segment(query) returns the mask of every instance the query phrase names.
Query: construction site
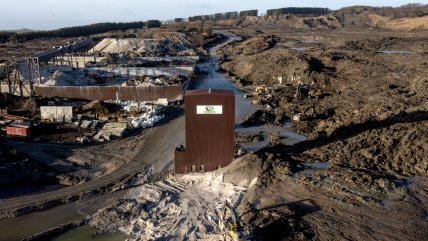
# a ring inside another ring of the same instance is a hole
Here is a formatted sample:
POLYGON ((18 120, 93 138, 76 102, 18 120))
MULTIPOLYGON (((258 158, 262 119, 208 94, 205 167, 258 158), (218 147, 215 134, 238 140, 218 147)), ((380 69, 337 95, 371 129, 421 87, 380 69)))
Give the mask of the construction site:
POLYGON ((417 4, 394 8, 379 8, 358 6, 332 10, 325 8, 286 8, 218 13, 164 21, 151 20, 144 26, 74 37, 44 37, 0 42, 0 240, 239 240, 428 240, 428 44, 428 5, 417 4))

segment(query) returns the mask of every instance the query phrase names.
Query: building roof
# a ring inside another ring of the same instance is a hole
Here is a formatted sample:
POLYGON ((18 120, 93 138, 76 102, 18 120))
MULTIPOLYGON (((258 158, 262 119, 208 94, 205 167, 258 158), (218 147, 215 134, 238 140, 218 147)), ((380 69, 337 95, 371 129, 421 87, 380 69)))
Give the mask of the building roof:
POLYGON ((206 89, 190 90, 186 91, 185 96, 200 95, 212 94, 221 95, 235 95, 233 90, 223 89, 214 89, 208 88, 210 89, 206 89))

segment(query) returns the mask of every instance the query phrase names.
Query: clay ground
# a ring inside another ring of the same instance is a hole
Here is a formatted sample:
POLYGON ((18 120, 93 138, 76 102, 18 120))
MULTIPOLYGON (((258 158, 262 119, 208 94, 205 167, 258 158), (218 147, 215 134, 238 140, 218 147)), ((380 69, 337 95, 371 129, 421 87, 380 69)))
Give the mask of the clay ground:
POLYGON ((265 112, 274 114, 273 118, 260 118, 259 121, 279 125, 292 121, 294 130, 307 136, 308 140, 293 146, 270 142, 269 146, 257 152, 264 163, 264 169, 254 190, 249 190, 240 207, 241 221, 253 229, 256 236, 262 240, 425 240, 428 235, 428 188, 427 184, 428 158, 428 77, 428 35, 426 30, 402 31, 359 28, 330 31, 310 30, 261 29, 248 27, 229 31, 240 36, 242 40, 217 52, 224 62, 220 65, 228 75, 244 88, 252 92, 258 86, 270 86, 270 94, 253 97, 253 101, 266 107, 265 112), (320 98, 294 95, 299 83, 321 90, 325 95, 320 98), (379 53, 384 50, 401 50, 409 52, 397 53, 379 53), (291 120, 296 115, 300 115, 300 121, 291 120))

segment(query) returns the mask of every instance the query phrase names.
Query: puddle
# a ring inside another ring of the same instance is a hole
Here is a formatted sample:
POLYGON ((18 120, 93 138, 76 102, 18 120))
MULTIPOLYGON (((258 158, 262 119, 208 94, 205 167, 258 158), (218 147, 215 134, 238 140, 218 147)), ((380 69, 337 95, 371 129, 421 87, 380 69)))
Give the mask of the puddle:
POLYGON ((394 182, 394 183, 400 186, 408 186, 410 183, 410 181, 406 179, 397 179, 392 181, 394 182))
POLYGON ((389 208, 393 206, 393 202, 386 200, 384 200, 381 202, 383 206, 389 208))
POLYGON ((114 232, 108 233, 96 234, 96 229, 91 228, 89 225, 85 225, 70 230, 56 237, 47 240, 52 241, 73 241, 77 240, 86 241, 125 241, 125 240, 130 237, 121 232, 114 232))
POLYGON ((428 221, 428 207, 426 210, 425 208, 424 215, 424 219, 428 221))
POLYGON ((235 128, 236 133, 243 134, 252 134, 254 135, 262 132, 266 133, 265 140, 258 142, 252 142, 241 144, 242 148, 248 151, 255 152, 266 146, 269 142, 269 133, 279 133, 280 140, 282 144, 287 145, 293 145, 302 141, 306 140, 306 137, 295 133, 289 130, 291 126, 288 122, 282 126, 277 126, 267 125, 248 127, 243 127, 239 125, 235 128))
POLYGON ((291 50, 299 52, 302 52, 306 49, 304 48, 290 48, 291 50))
POLYGON ((313 40, 302 40, 298 42, 302 43, 318 43, 321 41, 313 40))
POLYGON ((398 50, 383 50, 379 51, 376 51, 376 53, 391 54, 414 54, 416 53, 412 51, 398 50))
POLYGON ((282 126, 277 126, 267 125, 248 127, 243 127, 239 125, 237 126, 235 130, 237 133, 248 134, 255 134, 260 132, 261 131, 265 132, 268 135, 275 132, 279 133, 279 137, 283 139, 282 142, 286 145, 293 145, 299 142, 306 140, 306 137, 293 132, 290 130, 291 126, 288 122, 282 126))
POLYGON ((314 174, 314 170, 304 170, 300 171, 294 174, 293 177, 296 178, 300 177, 301 176, 309 176, 314 174))
POLYGON ((302 163, 299 163, 302 165, 306 167, 309 167, 315 169, 326 169, 330 167, 330 163, 328 162, 319 162, 315 163, 306 162, 302 163))
POLYGON ((328 162, 319 162, 315 163, 307 162, 298 163, 303 166, 311 169, 306 169, 298 172, 293 175, 294 178, 297 178, 303 176, 310 176, 314 174, 316 170, 320 170, 329 168, 330 167, 330 163, 328 162))
POLYGON ((58 184, 31 184, 29 185, 24 185, 12 187, 0 188, 0 199, 4 199, 21 196, 25 196, 34 194, 38 194, 57 190, 68 186, 64 185, 58 184))

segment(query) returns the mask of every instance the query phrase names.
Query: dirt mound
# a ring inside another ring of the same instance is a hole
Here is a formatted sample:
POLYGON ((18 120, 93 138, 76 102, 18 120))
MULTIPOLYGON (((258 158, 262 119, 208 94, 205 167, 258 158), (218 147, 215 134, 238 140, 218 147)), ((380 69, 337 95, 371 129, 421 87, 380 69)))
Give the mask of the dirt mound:
POLYGON ((28 117, 31 118, 35 115, 37 110, 36 108, 36 104, 35 100, 27 97, 20 97, 12 95, 5 93, 0 93, 0 108, 3 109, 8 109, 8 113, 10 114, 28 117))
POLYGON ((380 28, 395 29, 404 29, 408 30, 413 29, 428 29, 428 16, 421 17, 417 18, 410 18, 392 19, 373 14, 368 16, 370 17, 369 18, 372 26, 380 28))
POLYGON ((312 28, 321 29, 334 29, 342 27, 339 22, 334 16, 330 15, 323 16, 317 17, 301 17, 294 15, 277 15, 275 16, 249 17, 246 17, 238 22, 238 25, 242 27, 256 27, 262 29, 282 28, 303 29, 308 29, 312 28))
MULTIPOLYGON (((246 55, 236 50, 239 45, 222 48, 222 54, 227 57, 221 66, 231 75, 268 86, 268 94, 253 96, 253 102, 275 108, 274 123, 281 126, 284 120, 292 121, 293 130, 306 135, 310 139, 293 146, 288 146, 277 141, 274 135, 269 136, 269 141, 266 147, 257 152, 263 160, 265 169, 259 177, 258 183, 246 193, 239 211, 242 222, 264 238, 274 240, 302 240, 373 239, 420 239, 426 235, 426 231, 420 231, 426 224, 424 213, 427 205, 426 176, 428 172, 428 113, 428 99, 424 93, 428 90, 426 41, 426 30, 407 32, 353 28, 352 30, 342 29, 336 32, 306 31, 301 30, 290 33, 282 33, 277 29, 258 34, 258 38, 275 33, 281 41, 271 49, 246 55), (278 234, 275 229, 292 226, 294 232, 278 234), (373 217, 381 224, 373 231, 373 217), (401 233, 390 230, 406 230, 406 238, 401 233), (353 229, 346 229, 342 224, 349 224, 353 229)), ((257 30, 234 30, 244 36, 252 37, 257 30)), ((257 136, 238 135, 237 141, 257 140, 257 136)), ((354 12, 355 18, 361 20, 361 13, 354 12)), ((355 22, 354 26, 364 26, 363 22, 355 22)))
POLYGON ((178 54, 178 52, 185 51, 190 51, 190 49, 183 44, 171 42, 170 40, 164 39, 147 39, 133 38, 121 39, 105 38, 99 43, 90 51, 93 51, 107 53, 117 53, 132 52, 146 55, 147 56, 162 56, 169 55, 173 56, 178 54))
POLYGON ((82 112, 86 112, 90 111, 100 116, 109 116, 109 115, 117 113, 119 110, 120 112, 120 107, 118 105, 109 103, 106 103, 102 101, 96 100, 94 100, 87 104, 83 106, 82 106, 81 110, 82 112))
MULTIPOLYGON (((81 78, 77 78, 65 72, 59 71, 61 70, 56 70, 49 78, 47 81, 40 85, 47 86, 74 86, 83 84, 87 84, 88 80, 81 78)), ((83 74, 81 74, 80 77, 83 77, 83 74)))
MULTIPOLYGON (((234 52, 232 49, 230 56, 233 60, 222 64, 221 67, 227 71, 233 73, 243 79, 251 81, 255 83, 277 83, 277 77, 283 76, 284 78, 293 82, 300 80, 304 80, 308 75, 310 66, 307 60, 303 58, 301 54, 295 53, 290 50, 277 46, 277 47, 250 55, 240 55, 234 56, 234 52)), ((229 51, 227 48, 226 50, 227 54, 229 51)))
POLYGON ((266 37, 254 37, 247 40, 236 46, 235 50, 237 50, 238 51, 233 54, 239 54, 241 53, 245 55, 249 55, 264 51, 271 48, 278 42, 278 38, 274 36, 268 36, 266 37))

